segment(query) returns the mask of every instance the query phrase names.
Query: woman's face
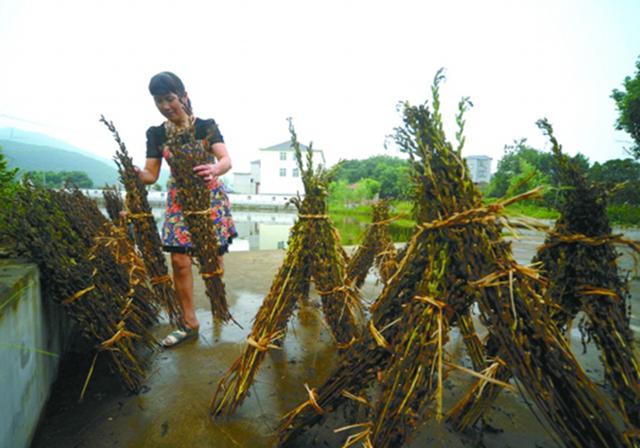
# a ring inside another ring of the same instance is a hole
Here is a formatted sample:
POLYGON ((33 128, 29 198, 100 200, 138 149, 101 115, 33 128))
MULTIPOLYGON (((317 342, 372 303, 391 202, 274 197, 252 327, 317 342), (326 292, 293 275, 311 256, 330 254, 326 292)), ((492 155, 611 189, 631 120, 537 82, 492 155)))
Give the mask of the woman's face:
POLYGON ((161 114, 169 120, 175 123, 181 123, 189 117, 186 113, 178 95, 171 93, 166 94, 158 95, 154 96, 154 101, 161 114))

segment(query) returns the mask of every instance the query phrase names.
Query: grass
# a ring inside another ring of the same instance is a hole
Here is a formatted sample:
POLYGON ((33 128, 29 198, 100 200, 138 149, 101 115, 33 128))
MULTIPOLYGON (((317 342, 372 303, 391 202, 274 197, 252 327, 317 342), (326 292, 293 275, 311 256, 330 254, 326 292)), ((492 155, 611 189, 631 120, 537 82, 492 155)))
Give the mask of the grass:
POLYGON ((331 215, 354 215, 366 217, 370 217, 372 212, 372 206, 369 204, 359 204, 351 206, 347 206, 343 203, 335 201, 330 201, 329 206, 329 210, 331 215))
POLYGON ((518 215, 522 216, 522 215, 538 219, 549 219, 554 220, 558 218, 560 214, 557 210, 532 203, 526 201, 509 205, 506 209, 506 214, 510 216, 518 215))

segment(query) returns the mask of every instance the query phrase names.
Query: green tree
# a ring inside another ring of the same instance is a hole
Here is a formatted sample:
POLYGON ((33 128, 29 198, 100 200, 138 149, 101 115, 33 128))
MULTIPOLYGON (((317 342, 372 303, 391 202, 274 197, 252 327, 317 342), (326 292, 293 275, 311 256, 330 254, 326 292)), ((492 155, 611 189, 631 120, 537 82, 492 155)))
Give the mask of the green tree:
POLYGON ((79 188, 93 188, 93 182, 89 176, 85 172, 79 171, 62 171, 58 172, 50 171, 30 171, 25 174, 36 186, 51 188, 61 188, 68 184, 76 186, 79 188))
POLYGON ((518 173, 511 178, 509 183, 508 194, 510 195, 514 195, 526 192, 539 186, 551 185, 549 174, 544 174, 530 162, 523 158, 519 159, 519 168, 518 173))
POLYGON ((619 205, 625 204, 632 205, 640 205, 640 163, 631 159, 613 159, 601 164, 596 161, 589 171, 589 178, 594 181, 602 183, 612 191, 609 203, 619 205))
MULTIPOLYGON (((558 185, 555 176, 555 169, 556 163, 551 153, 539 150, 530 146, 525 139, 520 139, 509 145, 505 145, 504 155, 498 163, 497 169, 492 178, 487 188, 486 193, 488 197, 501 197, 521 193, 533 188, 541 186, 546 189, 543 201, 548 206, 555 206, 556 194, 552 187, 558 185)), ((589 168, 588 158, 578 152, 573 158, 586 173, 589 168)))
POLYGON ((64 183, 68 182, 80 188, 93 188, 93 182, 89 176, 85 172, 79 171, 70 171, 68 172, 64 171, 60 173, 64 183))
POLYGON ((8 160, 4 156, 2 151, 2 147, 0 145, 0 190, 4 192, 15 184, 15 178, 18 172, 18 168, 10 169, 8 167, 8 160))
POLYGON ((364 179, 371 179, 380 183, 379 195, 383 198, 389 198, 404 199, 408 197, 409 189, 411 184, 409 174, 409 165, 407 160, 385 155, 378 155, 362 160, 347 160, 343 161, 336 171, 334 181, 344 181, 348 184, 355 184, 364 179))
POLYGON ((349 187, 349 185, 346 180, 342 180, 332 181, 329 185, 329 197, 332 202, 338 203, 343 205, 348 203, 352 200, 351 195, 352 191, 349 187))
POLYGON ((611 185, 628 181, 633 181, 640 180, 640 163, 630 159, 611 159, 602 164, 596 162, 589 171, 589 178, 594 181, 611 185))
POLYGON ((332 202, 349 207, 359 204, 372 199, 379 193, 381 185, 379 181, 369 178, 362 179, 357 183, 349 184, 345 179, 331 182, 329 186, 330 198, 332 202))
MULTIPOLYGON (((16 188, 18 188, 16 180, 15 181, 18 170, 16 169, 8 169, 8 162, 5 158, 0 146, 0 229, 5 225, 3 218, 7 215, 5 210, 13 205, 11 199, 13 196, 16 188)), ((7 242, 0 241, 0 244, 7 242)))
POLYGON ((630 154, 636 159, 640 159, 640 56, 636 63, 636 72, 633 78, 629 76, 625 77, 622 90, 614 89, 611 96, 615 102, 618 110, 619 115, 616 121, 616 129, 623 130, 629 134, 634 141, 633 147, 627 149, 630 154))
POLYGON ((363 200, 371 200, 379 193, 381 188, 381 183, 378 181, 370 178, 366 178, 359 181, 356 185, 354 191, 356 198, 363 200))
MULTIPOLYGON (((515 140, 512 145, 505 145, 504 152, 504 156, 499 160, 497 168, 487 188, 487 195, 490 197, 502 197, 510 193, 515 193, 509 190, 517 186, 518 182, 526 181, 526 176, 536 176, 537 171, 540 175, 539 180, 543 179, 548 183, 553 176, 554 163, 552 154, 538 150, 528 145, 526 139, 515 140)), ((532 182, 527 182, 530 186, 532 182)))

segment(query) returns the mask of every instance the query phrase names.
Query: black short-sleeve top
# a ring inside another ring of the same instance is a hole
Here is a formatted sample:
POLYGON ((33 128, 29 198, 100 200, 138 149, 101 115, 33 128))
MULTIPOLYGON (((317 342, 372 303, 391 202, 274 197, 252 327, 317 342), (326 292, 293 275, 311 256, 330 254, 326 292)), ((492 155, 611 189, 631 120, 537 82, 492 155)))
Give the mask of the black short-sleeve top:
MULTIPOLYGON (((162 153, 164 145, 167 140, 165 129, 165 124, 158 126, 153 126, 148 129, 146 133, 147 143, 146 158, 162 159, 162 153)), ((224 143, 223 137, 214 119, 204 119, 196 118, 194 123, 195 129, 196 139, 208 139, 208 144, 211 145, 217 143, 224 143)))

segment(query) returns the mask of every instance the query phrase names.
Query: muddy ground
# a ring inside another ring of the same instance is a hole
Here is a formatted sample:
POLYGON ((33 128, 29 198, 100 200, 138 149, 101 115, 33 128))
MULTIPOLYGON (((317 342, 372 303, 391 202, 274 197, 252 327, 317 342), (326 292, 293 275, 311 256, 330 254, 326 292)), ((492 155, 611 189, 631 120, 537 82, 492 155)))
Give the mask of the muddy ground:
MULTIPOLYGON (((273 431, 280 417, 307 398, 304 383, 313 387, 322 383, 336 362, 335 346, 321 314, 317 295, 313 294, 308 302, 302 303, 291 322, 282 351, 270 351, 262 367, 249 397, 232 418, 212 421, 208 414, 208 405, 218 381, 241 352, 254 317, 284 256, 284 251, 259 251, 255 252, 232 252, 225 257, 225 280, 232 314, 243 327, 213 324, 202 283, 196 275, 196 297, 201 330, 198 338, 173 349, 160 351, 155 360, 147 383, 137 396, 123 391, 100 357, 84 401, 79 404, 78 399, 92 356, 81 353, 81 344, 76 344, 74 351, 65 358, 56 384, 32 446, 37 447, 271 447, 273 431)), ((490 429, 461 436, 448 430, 444 425, 430 422, 420 428, 409 447, 429 446, 454 448, 474 446, 497 447, 554 447, 555 443, 520 394, 504 391, 487 417, 490 429)), ((351 422, 338 415, 299 439, 299 447, 338 447, 344 439, 344 434, 334 434, 332 430, 351 422)), ((596 350, 592 347, 583 355, 579 332, 573 331, 573 347, 583 366, 598 384, 602 384, 602 370, 596 350)), ((472 378, 454 371, 446 381, 445 406, 449 406, 462 396, 472 378)), ((543 234, 532 233, 514 242, 514 253, 519 262, 527 263, 542 240, 543 234)), ((632 284, 634 315, 632 321, 636 335, 636 354, 640 330, 640 281, 636 279, 632 284)), ((362 292, 363 297, 371 303, 381 288, 372 272, 362 292)), ((448 349, 464 364, 470 365, 460 341, 453 332, 448 349)), ((154 330, 159 338, 171 330, 167 324, 160 324, 154 330)), ((624 266, 630 267, 630 259, 624 259, 624 266)))

